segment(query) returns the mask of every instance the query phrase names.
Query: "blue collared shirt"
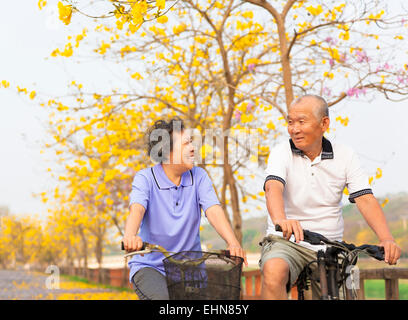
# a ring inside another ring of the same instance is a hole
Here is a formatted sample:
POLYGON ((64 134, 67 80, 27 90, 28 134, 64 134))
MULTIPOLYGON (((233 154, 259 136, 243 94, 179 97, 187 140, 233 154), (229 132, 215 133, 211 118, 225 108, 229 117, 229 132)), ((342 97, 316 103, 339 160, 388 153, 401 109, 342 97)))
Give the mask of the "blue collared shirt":
MULTIPOLYGON (((201 251, 201 247, 199 231, 201 216, 201 208, 205 213, 208 208, 219 203, 212 183, 205 170, 199 167, 194 167, 182 175, 180 185, 176 186, 166 175, 161 164, 142 170, 135 175, 130 196, 130 204, 137 203, 143 206, 146 210, 141 225, 139 234, 144 242, 160 245, 170 252, 190 251, 201 251)), ((130 269, 129 278, 130 282, 135 272, 144 267, 153 267, 164 275, 163 254, 156 252, 143 255, 134 255, 128 264, 130 269)))

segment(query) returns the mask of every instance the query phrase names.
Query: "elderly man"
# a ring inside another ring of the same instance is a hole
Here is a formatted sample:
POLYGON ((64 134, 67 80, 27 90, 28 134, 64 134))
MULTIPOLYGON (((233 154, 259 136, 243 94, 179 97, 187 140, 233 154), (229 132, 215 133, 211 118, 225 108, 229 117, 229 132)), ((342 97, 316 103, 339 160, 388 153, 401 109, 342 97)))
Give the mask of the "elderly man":
MULTIPOLYGON (((268 162, 264 187, 268 212, 269 212, 267 235, 262 244, 262 255, 259 263, 263 274, 262 295, 263 299, 287 299, 287 293, 296 280, 301 271, 310 261, 315 260, 317 248, 303 241, 303 228, 319 233, 332 240, 342 240, 344 224, 342 216, 341 201, 344 188, 348 188, 350 202, 355 203, 368 224, 376 234, 385 251, 385 261, 391 265, 396 264, 401 252, 388 228, 384 214, 370 187, 367 176, 363 173, 356 155, 350 148, 339 144, 333 144, 323 136, 329 126, 328 104, 321 96, 305 95, 292 103, 288 111, 288 132, 291 139, 278 145, 271 151, 268 162), (282 233, 274 231, 276 223, 282 227, 282 233)), ((317 284, 312 284, 313 298, 317 298, 320 290, 317 284)))

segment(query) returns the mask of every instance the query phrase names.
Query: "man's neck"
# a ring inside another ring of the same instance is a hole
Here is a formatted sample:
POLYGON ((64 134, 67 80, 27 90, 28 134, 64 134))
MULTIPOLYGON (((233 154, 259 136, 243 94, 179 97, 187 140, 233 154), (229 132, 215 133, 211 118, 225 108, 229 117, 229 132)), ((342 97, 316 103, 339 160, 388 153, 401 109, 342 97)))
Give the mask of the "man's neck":
POLYGON ((303 150, 303 152, 312 162, 318 156, 319 156, 322 150, 322 140, 319 140, 318 144, 315 146, 314 146, 309 150, 303 150))

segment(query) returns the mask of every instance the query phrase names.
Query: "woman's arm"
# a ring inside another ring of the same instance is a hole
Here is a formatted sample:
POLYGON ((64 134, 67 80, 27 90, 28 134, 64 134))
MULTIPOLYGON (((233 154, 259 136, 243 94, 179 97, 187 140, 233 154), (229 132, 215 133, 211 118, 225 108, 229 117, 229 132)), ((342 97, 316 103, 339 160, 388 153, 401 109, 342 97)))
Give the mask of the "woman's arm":
POLYGON ((143 247, 143 242, 141 238, 137 234, 138 231, 145 212, 145 208, 141 205, 137 203, 133 203, 130 207, 130 213, 126 222, 125 229, 124 237, 123 239, 124 247, 126 251, 138 251, 143 247))
POLYGON ((229 223, 226 218, 223 210, 220 205, 213 205, 205 212, 208 220, 217 232, 226 242, 231 255, 236 256, 242 257, 246 266, 248 266, 246 255, 245 251, 243 249, 235 236, 230 224, 229 223))

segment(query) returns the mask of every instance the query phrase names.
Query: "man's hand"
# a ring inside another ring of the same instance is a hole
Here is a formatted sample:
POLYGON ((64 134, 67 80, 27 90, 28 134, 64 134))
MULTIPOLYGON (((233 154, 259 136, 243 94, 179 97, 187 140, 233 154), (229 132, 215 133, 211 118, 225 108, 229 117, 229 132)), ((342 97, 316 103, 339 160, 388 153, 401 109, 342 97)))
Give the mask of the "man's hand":
POLYGON ((292 234, 294 234, 296 243, 300 243, 299 242, 304 240, 303 230, 298 220, 285 219, 275 220, 273 224, 278 225, 281 227, 283 233, 283 237, 287 240, 289 240, 292 234))
POLYGON ((232 245, 228 245, 227 250, 229 250, 231 256, 236 256, 240 257, 244 259, 244 263, 247 268, 248 266, 248 264, 246 254, 243 248, 238 244, 234 244, 232 245))
POLYGON ((392 240, 384 240, 380 242, 379 246, 384 247, 384 261, 390 265, 395 265, 400 257, 401 253, 401 249, 395 242, 395 241, 391 239, 392 240))
POLYGON ((127 252, 140 251, 143 246, 143 242, 141 238, 139 236, 135 235, 130 235, 132 236, 126 235, 125 235, 122 241, 124 245, 124 248, 127 252))

